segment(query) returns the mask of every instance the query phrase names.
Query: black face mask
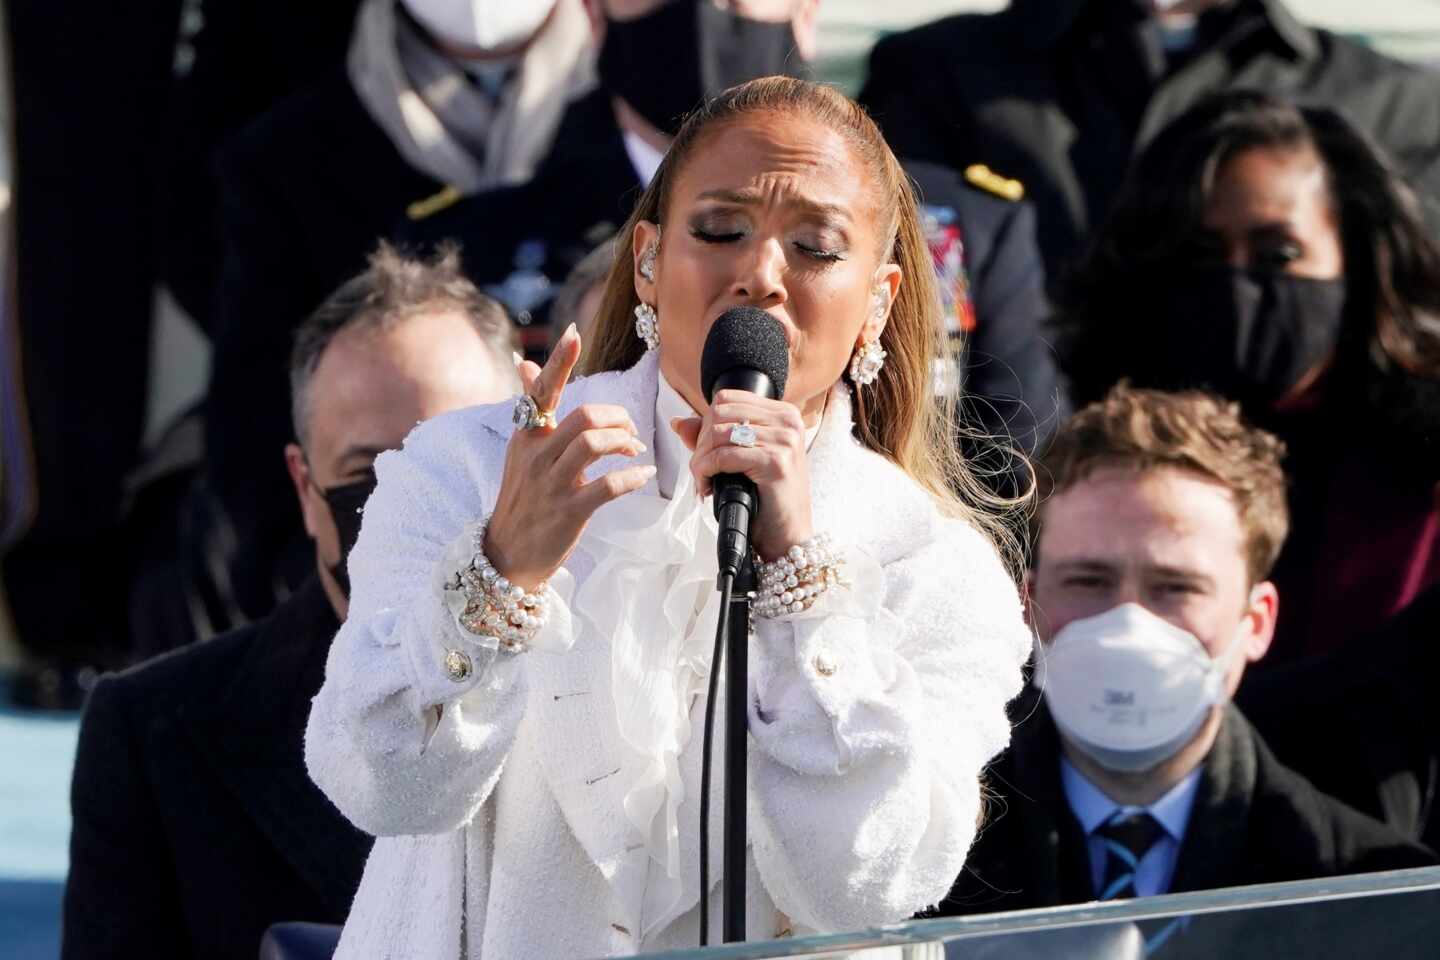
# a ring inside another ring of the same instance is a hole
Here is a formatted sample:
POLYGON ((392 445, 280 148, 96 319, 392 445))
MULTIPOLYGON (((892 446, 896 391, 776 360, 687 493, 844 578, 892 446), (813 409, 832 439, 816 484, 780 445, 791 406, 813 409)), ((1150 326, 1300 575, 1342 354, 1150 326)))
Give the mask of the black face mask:
POLYGON ((376 478, 372 475, 363 480, 319 490, 329 508, 339 536, 340 556, 339 562, 330 568, 330 572, 348 600, 350 592, 347 564, 348 557, 359 536, 362 519, 362 509, 377 485, 376 478))
POLYGON ((1274 404, 1333 353, 1340 337, 1347 291, 1343 279, 1324 280, 1222 267, 1177 274, 1158 284, 1152 303, 1136 302, 1129 309, 1154 310, 1152 318, 1132 342, 1134 378, 1146 384, 1166 388, 1207 387, 1257 409, 1274 404))
POLYGON ((796 51, 792 23, 753 20, 718 8, 708 0, 675 0, 648 14, 627 21, 607 18, 606 31, 596 68, 603 86, 623 99, 651 124, 672 137, 678 132, 682 118, 705 99, 744 81, 777 74, 804 78, 809 72, 796 51))

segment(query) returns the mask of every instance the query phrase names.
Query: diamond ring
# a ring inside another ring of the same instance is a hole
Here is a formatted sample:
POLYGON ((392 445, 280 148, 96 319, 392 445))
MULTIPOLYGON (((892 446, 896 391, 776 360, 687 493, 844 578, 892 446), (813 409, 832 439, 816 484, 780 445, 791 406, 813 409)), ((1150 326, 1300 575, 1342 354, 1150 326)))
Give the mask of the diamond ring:
POLYGON ((512 416, 512 421, 517 428, 523 430, 530 430, 542 427, 548 427, 552 428, 556 426, 555 411, 541 411, 533 397, 527 394, 521 394, 516 401, 512 416))
POLYGON ((729 436, 729 442, 734 445, 747 448, 756 446, 758 439, 755 429, 746 419, 732 427, 729 436))

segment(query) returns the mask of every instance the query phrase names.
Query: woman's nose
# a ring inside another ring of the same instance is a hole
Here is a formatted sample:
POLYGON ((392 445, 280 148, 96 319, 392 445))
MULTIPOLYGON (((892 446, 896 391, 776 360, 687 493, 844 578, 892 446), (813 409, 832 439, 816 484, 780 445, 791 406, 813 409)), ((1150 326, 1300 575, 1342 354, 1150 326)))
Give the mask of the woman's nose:
POLYGON ((766 240, 754 245, 749 255, 744 258, 739 272, 732 284, 730 292, 733 298, 760 306, 771 306, 786 302, 787 292, 784 284, 785 262, 784 248, 778 240, 766 240))

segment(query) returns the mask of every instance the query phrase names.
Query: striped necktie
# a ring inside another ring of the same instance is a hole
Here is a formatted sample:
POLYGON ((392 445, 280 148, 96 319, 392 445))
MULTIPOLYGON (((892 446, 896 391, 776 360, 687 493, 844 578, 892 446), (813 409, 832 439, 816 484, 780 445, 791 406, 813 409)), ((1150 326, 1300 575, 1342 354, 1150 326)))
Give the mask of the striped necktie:
POLYGON ((1099 899, 1105 900, 1132 898, 1136 896, 1135 875, 1140 861, 1164 832, 1160 824, 1148 813, 1142 812, 1129 814, 1118 813, 1094 832, 1103 839, 1106 853, 1099 899))

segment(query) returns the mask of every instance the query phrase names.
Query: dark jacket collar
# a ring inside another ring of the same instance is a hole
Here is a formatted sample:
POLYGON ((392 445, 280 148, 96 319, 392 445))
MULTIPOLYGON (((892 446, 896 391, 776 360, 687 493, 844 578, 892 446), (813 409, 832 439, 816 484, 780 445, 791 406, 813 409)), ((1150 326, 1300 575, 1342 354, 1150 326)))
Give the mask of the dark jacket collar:
POLYGON ((340 624, 318 579, 313 577, 256 627, 231 677, 188 711, 195 719, 187 728, 195 744, 279 851, 341 915, 348 910, 370 843, 369 838, 350 825, 307 776, 303 755, 303 740, 310 704, 322 684, 329 645, 340 624))
POLYGON ((1016 704, 1023 719, 1016 724, 1008 764, 998 764, 991 773, 996 777, 1011 776, 1013 783, 993 783, 995 793, 1009 797, 1007 815, 1020 818, 1024 860, 1029 864, 1025 881, 1032 894, 1028 902, 1041 906, 1093 900, 1094 894, 1084 829, 1071 811, 1065 795, 1060 774, 1061 745, 1058 731, 1042 696, 1029 687, 1016 704))
MULTIPOLYGON (((1257 755, 1253 730, 1235 706, 1227 705, 1214 745, 1201 763, 1202 773, 1170 888, 1171 893, 1233 885, 1237 876, 1246 876, 1245 861, 1250 812, 1257 781, 1257 755)), ((1041 697, 1030 718, 1016 725, 1011 770, 1020 797, 1010 802, 1012 816, 1024 810, 1027 857, 1042 853, 1047 834, 1054 835, 1059 847, 1043 859, 1036 859, 1031 881, 1041 904, 1093 899, 1085 837, 1069 806, 1060 779, 1061 744, 1056 726, 1041 697)), ((995 783, 996 793, 1007 794, 1007 784, 995 783)))
POLYGON ((1215 742, 1202 763, 1202 773, 1170 887, 1171 892, 1201 890, 1233 885, 1247 874, 1249 826, 1258 782, 1258 755, 1254 731, 1234 704, 1227 704, 1215 742))
MULTIPOLYGON (((1023 33, 1023 42, 1036 51, 1050 50, 1058 44, 1085 11, 1095 4, 1116 2, 1116 0, 1013 0, 1010 12, 1023 33)), ((1280 0, 1234 0, 1253 9, 1287 47, 1301 59, 1310 60, 1319 55, 1319 43, 1314 31, 1300 23, 1280 0)))

